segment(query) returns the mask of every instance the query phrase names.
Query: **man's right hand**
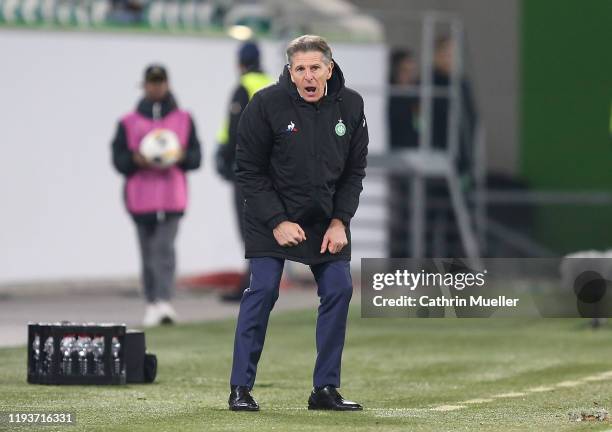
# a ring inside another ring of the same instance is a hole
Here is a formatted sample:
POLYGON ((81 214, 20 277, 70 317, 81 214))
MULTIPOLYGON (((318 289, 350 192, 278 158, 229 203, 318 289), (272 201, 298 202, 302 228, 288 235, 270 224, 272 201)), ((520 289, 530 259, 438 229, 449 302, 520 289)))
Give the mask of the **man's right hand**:
POLYGON ((295 246, 305 240, 306 240, 305 232, 303 230, 298 224, 288 221, 284 221, 279 224, 273 231, 274 236, 278 244, 284 247, 295 246))

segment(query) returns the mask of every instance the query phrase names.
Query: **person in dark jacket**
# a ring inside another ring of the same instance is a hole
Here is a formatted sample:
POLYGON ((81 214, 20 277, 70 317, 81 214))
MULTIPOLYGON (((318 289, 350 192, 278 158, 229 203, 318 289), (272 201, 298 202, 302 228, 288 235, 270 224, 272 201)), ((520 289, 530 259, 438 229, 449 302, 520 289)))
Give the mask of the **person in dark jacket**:
POLYGON ((350 269, 350 222, 357 209, 365 173, 368 138, 368 132, 362 96, 345 86, 342 71, 332 57, 331 49, 325 40, 317 36, 306 35, 293 40, 286 49, 288 63, 277 83, 258 92, 246 107, 239 124, 236 159, 237 163, 236 176, 244 198, 245 256, 250 259, 251 281, 242 298, 236 331, 230 387, 229 409, 257 411, 259 407, 251 394, 255 379, 257 366, 263 347, 269 315, 279 294, 279 286, 285 259, 309 265, 316 279, 321 304, 318 312, 316 336, 317 354, 313 377, 313 389, 308 400, 308 409, 361 410, 360 404, 342 399, 337 389, 340 385, 340 365, 345 336, 348 308, 352 293, 350 269))
MULTIPOLYGON (((389 98, 387 107, 390 149, 395 150, 409 148, 415 148, 418 144, 418 132, 416 124, 418 107, 419 101, 418 94, 408 94, 392 93, 389 98)), ((390 61, 390 68, 389 85, 394 86, 393 90, 413 90, 417 80, 417 70, 418 66, 411 51, 407 50, 396 50, 391 54, 390 61)))
MULTIPOLYGON (((470 83, 463 75, 460 82, 462 98, 460 104, 461 116, 459 142, 459 149, 456 162, 459 172, 464 173, 471 169, 473 153, 471 148, 472 140, 477 119, 477 114, 470 83)), ((453 63, 458 54, 454 52, 454 42, 450 37, 444 36, 437 40, 435 46, 434 67, 432 79, 435 88, 450 88, 453 63)), ((447 95, 434 97, 432 112, 432 147, 438 149, 446 149, 448 144, 450 99, 447 95)))
MULTIPOLYGON (((258 47, 254 42, 248 41, 241 46, 238 53, 240 77, 239 83, 234 91, 230 104, 228 118, 217 135, 218 147, 216 158, 217 171, 221 177, 233 184, 234 188, 234 202, 240 235, 244 242, 242 217, 243 199, 235 179, 235 158, 238 124, 243 111, 249 101, 257 91, 273 82, 272 78, 262 72, 260 64, 260 52, 258 47)), ((225 301, 240 301, 244 290, 249 286, 249 274, 248 267, 239 282, 232 290, 222 295, 221 299, 225 301)))
MULTIPOLYGON (((411 177, 405 174, 394 173, 389 176, 389 191, 393 199, 389 200, 388 208, 389 220, 387 245, 388 243, 388 256, 392 258, 410 257, 410 246, 409 235, 406 222, 410 216, 410 206, 409 193, 411 185, 411 177)), ((392 92, 388 99, 387 112, 388 116, 389 146, 391 151, 398 151, 417 148, 418 143, 418 129, 416 125, 419 102, 418 94, 400 94, 392 92)), ((417 78, 417 64, 411 51, 405 50, 397 50, 392 53, 390 60, 390 72, 389 83, 394 91, 414 89, 417 78)))
POLYGON ((139 239, 142 262, 142 276, 147 306, 143 323, 147 327, 163 323, 168 324, 176 320, 176 313, 170 303, 173 293, 175 274, 175 250, 174 245, 180 219, 187 207, 187 184, 185 172, 199 168, 201 161, 201 150, 194 123, 190 114, 178 108, 176 101, 169 88, 167 71, 162 65, 151 65, 145 70, 144 85, 144 97, 140 101, 135 111, 126 115, 120 120, 112 146, 113 163, 118 172, 125 176, 126 181, 124 194, 125 204, 135 223, 139 239), (151 164, 139 151, 140 143, 148 133, 161 129, 169 130, 177 136, 180 146, 179 156, 176 164, 162 169, 151 164))
MULTIPOLYGON (((447 202, 445 208, 440 209, 428 208, 426 216, 428 220, 437 221, 426 232, 426 248, 427 256, 464 257, 466 252, 462 244, 455 215, 452 210, 450 196, 446 182, 442 180, 429 180, 427 187, 427 195, 432 201, 447 202), (436 244, 442 245, 441 250, 437 251, 436 244)), ((460 176, 463 189, 467 189, 472 184, 473 152, 474 132, 477 120, 477 114, 470 83, 463 75, 460 79, 461 98, 459 104, 460 114, 458 147, 456 157, 453 162, 460 176)), ((443 36, 437 40, 435 45, 434 68, 432 75, 432 82, 436 89, 450 89, 453 64, 459 54, 455 52, 453 39, 448 36, 443 36)), ((432 125, 432 148, 439 150, 448 150, 448 139, 451 132, 449 120, 449 113, 451 106, 451 101, 448 95, 440 95, 433 98, 431 117, 432 125)))

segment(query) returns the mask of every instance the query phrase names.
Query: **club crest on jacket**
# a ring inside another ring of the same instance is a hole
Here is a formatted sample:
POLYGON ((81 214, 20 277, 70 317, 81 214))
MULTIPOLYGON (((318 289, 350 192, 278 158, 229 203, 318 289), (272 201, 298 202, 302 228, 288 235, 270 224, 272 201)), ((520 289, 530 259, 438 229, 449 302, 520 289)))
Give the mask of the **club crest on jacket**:
POLYGON ((346 127, 342 119, 339 119, 338 122, 335 127, 335 133, 339 136, 344 136, 346 132, 346 127))

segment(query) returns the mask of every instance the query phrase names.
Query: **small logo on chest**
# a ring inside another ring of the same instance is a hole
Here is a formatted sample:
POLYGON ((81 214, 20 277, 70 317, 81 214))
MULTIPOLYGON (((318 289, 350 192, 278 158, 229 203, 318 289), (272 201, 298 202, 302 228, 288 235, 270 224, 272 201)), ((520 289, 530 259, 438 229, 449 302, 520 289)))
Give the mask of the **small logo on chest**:
POLYGON ((335 133, 339 136, 344 136, 346 132, 346 127, 342 119, 339 119, 338 122, 335 127, 335 133))
POLYGON ((286 133, 294 133, 298 132, 298 128, 296 127, 294 122, 292 120, 287 126, 286 133))

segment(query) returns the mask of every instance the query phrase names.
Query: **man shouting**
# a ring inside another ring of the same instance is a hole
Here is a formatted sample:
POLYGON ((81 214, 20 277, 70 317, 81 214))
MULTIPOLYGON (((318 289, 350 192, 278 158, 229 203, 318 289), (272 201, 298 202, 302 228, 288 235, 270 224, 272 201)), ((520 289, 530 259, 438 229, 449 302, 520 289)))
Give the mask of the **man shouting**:
POLYGON ((360 404, 343 399, 339 393, 341 360, 345 337, 347 315, 352 292, 350 269, 350 221, 356 212, 365 174, 368 134, 362 96, 344 85, 344 77, 326 41, 322 37, 306 35, 291 41, 286 50, 288 62, 277 83, 257 92, 244 111, 239 124, 236 157, 236 177, 244 198, 245 255, 250 261, 250 283, 243 295, 236 329, 229 404, 231 410, 257 411, 260 407, 251 395, 256 376, 257 365, 263 348, 269 315, 279 295, 279 287, 285 259, 309 265, 317 282, 320 301, 316 330, 317 355, 313 377, 314 387, 308 401, 308 409, 361 410, 360 404))

